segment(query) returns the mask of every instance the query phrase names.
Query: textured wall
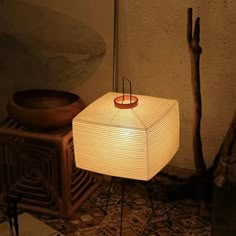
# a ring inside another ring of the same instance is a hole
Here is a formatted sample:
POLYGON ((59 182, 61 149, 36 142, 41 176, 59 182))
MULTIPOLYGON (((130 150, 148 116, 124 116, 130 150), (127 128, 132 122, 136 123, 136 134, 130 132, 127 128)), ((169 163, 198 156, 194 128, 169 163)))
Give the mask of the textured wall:
POLYGON ((180 149, 171 164, 182 167, 193 168, 192 149, 191 145, 192 111, 192 97, 190 77, 190 66, 189 55, 186 40, 187 8, 192 6, 194 20, 198 15, 201 20, 201 44, 203 51, 201 58, 201 83, 203 107, 202 129, 203 147, 204 154, 209 166, 220 145, 228 127, 234 112, 236 105, 236 71, 235 67, 236 63, 236 1, 232 0, 208 0, 189 1, 167 0, 120 0, 119 31, 119 78, 125 75, 128 78, 133 81, 133 88, 136 93, 176 99, 179 101, 181 114, 181 126, 180 149))
MULTIPOLYGON (((193 168, 191 140, 192 112, 192 100, 189 56, 186 41, 186 12, 188 7, 192 7, 194 17, 201 16, 201 44, 203 51, 201 58, 201 74, 203 109, 202 130, 204 154, 209 164, 218 149, 232 117, 236 104, 236 71, 235 67, 236 61, 236 0, 123 0, 119 0, 119 80, 123 75, 133 81, 134 92, 141 94, 177 99, 180 103, 181 115, 181 138, 180 149, 171 164, 182 167, 193 168)), ((91 25, 96 24, 96 30, 104 38, 110 37, 112 33, 112 16, 112 1, 98 0, 23 0, 33 5, 46 8, 74 18, 91 25), (93 15, 88 21, 88 14, 93 15), (90 12, 86 10, 88 5, 90 12)), ((106 91, 111 90, 112 76, 111 68, 112 64, 111 58, 112 50, 107 50, 101 65, 97 70, 96 77, 92 76, 85 82, 73 84, 71 89, 80 95, 88 104, 106 91)), ((3 78, 0 74, 0 119, 5 111, 5 106, 8 99, 14 90, 30 87, 27 81, 12 79, 3 78)), ((15 2, 15 0, 0 1, 0 7, 9 2, 15 2)), ((108 47, 112 46, 112 40, 106 42, 108 47)), ((12 63, 13 72, 16 64, 12 63)), ((2 20, 0 26, 5 26, 2 20)), ((38 86, 45 86, 44 82, 38 86)), ((27 22, 33 24, 29 19, 27 22)), ((58 86, 57 81, 54 86, 58 86)))
POLYGON ((64 0, 9 0, 0 2, 0 98, 0 120, 6 116, 6 105, 9 98, 14 91, 32 88, 45 88, 58 89, 72 91, 79 94, 85 103, 89 103, 106 92, 112 90, 113 61, 112 63, 113 56, 112 52, 113 46, 113 1, 107 0, 74 0, 70 1, 64 0))

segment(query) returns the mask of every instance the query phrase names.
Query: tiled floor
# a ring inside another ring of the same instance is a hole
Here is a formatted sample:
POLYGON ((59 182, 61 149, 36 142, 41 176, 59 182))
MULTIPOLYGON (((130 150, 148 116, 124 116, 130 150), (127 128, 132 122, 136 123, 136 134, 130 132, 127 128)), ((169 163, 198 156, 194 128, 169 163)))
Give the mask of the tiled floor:
MULTIPOLYGON (((188 198, 182 198, 171 200, 166 192, 175 184, 182 181, 166 175, 158 174, 153 181, 143 183, 139 181, 129 180, 123 181, 124 187, 124 191, 123 226, 122 235, 127 236, 152 236, 156 235, 163 236, 206 236, 210 235, 211 226, 209 215, 200 216, 200 203, 196 200, 188 198), (149 196, 147 192, 147 188, 152 190, 152 194, 154 213, 153 213, 149 196)), ((76 236, 80 235, 89 236, 114 236, 120 234, 120 218, 121 188, 122 180, 118 178, 114 178, 112 183, 110 199, 108 203, 106 216, 101 209, 105 209, 108 197, 109 182, 105 180, 102 185, 78 210, 71 220, 65 221, 61 219, 46 216, 32 215, 52 228, 68 236, 76 236)), ((3 213, 0 217, 1 221, 5 220, 3 213)), ((172 170, 171 174, 177 174, 172 170)), ((182 176, 187 173, 182 173, 182 176)))

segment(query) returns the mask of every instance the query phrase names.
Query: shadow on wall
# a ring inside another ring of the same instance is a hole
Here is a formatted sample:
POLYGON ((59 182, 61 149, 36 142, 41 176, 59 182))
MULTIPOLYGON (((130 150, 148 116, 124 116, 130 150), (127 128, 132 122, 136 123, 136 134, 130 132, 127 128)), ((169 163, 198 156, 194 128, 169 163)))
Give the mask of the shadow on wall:
POLYGON ((99 34, 78 20, 46 8, 40 7, 17 1, 7 1, 0 5, 0 73, 1 85, 6 81, 12 81, 15 90, 30 88, 48 88, 70 90, 83 81, 87 79, 95 72, 103 57, 106 50, 106 46, 105 42, 99 34))

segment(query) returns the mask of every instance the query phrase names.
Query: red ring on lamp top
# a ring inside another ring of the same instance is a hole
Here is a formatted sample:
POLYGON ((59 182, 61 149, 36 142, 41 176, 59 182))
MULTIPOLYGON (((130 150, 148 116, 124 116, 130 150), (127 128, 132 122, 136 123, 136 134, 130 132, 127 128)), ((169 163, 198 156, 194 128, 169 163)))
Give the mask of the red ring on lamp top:
POLYGON ((120 109, 128 109, 136 107, 138 103, 138 98, 136 96, 130 95, 124 95, 122 96, 117 97, 114 99, 114 103, 115 107, 119 108, 120 109))

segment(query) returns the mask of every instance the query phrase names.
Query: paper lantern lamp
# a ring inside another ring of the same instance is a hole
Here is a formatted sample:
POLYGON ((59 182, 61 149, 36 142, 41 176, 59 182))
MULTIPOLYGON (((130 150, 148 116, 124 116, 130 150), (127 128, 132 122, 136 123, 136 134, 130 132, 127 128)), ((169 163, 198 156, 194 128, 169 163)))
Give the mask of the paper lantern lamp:
POLYGON ((92 103, 88 106, 73 119, 73 138, 75 155, 75 159, 77 167, 90 171, 107 175, 147 181, 157 174, 172 158, 178 149, 179 145, 179 109, 178 102, 174 100, 148 96, 138 95, 124 95, 120 93, 109 92, 92 103), (127 108, 124 104, 128 104, 127 108))

